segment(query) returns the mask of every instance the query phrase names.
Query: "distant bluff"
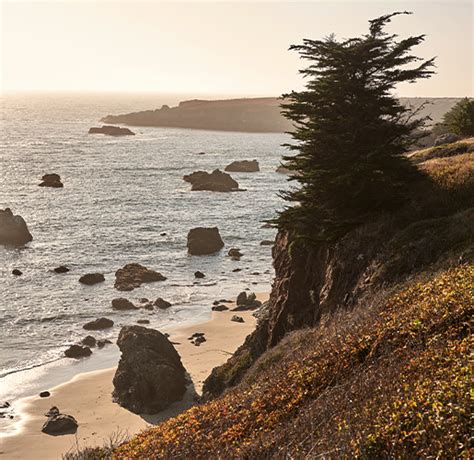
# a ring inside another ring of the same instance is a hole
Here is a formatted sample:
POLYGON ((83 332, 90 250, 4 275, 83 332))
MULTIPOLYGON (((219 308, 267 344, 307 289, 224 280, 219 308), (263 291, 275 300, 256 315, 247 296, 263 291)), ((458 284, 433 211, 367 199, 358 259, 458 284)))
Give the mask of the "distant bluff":
MULTIPOLYGON (((292 126, 290 122, 281 115, 280 105, 282 101, 278 98, 268 97, 266 98, 247 98, 223 100, 192 100, 180 102, 177 107, 171 107, 164 105, 159 109, 143 111, 118 115, 108 115, 101 120, 103 123, 124 124, 133 126, 169 127, 214 130, 250 132, 285 132, 291 130, 292 126)), ((420 116, 430 115, 434 123, 440 121, 443 116, 460 98, 401 98, 402 103, 417 107, 428 101, 428 105, 420 112, 420 116)))

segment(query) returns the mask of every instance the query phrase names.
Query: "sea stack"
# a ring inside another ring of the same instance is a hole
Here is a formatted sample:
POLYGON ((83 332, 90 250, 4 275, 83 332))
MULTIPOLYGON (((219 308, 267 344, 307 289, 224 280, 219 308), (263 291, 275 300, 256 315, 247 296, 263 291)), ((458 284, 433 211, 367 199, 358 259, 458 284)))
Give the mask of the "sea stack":
POLYGON ((14 215, 10 209, 6 208, 5 210, 0 210, 0 244, 5 245, 21 246, 33 240, 33 238, 29 231, 25 221, 20 215, 14 215))

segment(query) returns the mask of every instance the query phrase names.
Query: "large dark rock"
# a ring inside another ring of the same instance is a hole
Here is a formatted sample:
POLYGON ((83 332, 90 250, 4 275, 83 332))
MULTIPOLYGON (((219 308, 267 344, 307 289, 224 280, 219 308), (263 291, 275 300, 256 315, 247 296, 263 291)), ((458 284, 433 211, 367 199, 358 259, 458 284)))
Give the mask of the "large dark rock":
POLYGON ((7 245, 21 246, 33 240, 33 238, 29 231, 25 221, 21 216, 13 215, 12 211, 8 208, 4 210, 0 210, 0 244, 7 245))
POLYGON ((114 286, 118 291, 131 291, 139 286, 143 283, 146 283, 166 280, 166 277, 160 273, 145 267, 137 263, 132 263, 126 265, 115 273, 116 279, 114 286))
POLYGON ((53 174, 47 174, 43 175, 42 180, 42 181, 39 185, 39 186, 44 187, 59 188, 63 188, 63 184, 59 175, 57 174, 51 173, 53 174))
POLYGON ((89 129, 89 134, 103 134, 112 136, 135 135, 135 133, 130 130, 131 129, 115 126, 108 125, 104 125, 101 127, 93 127, 89 129))
POLYGON ((210 173, 203 171, 198 171, 183 177, 184 180, 192 184, 191 191, 207 191, 226 192, 239 191, 239 184, 228 174, 217 169, 210 173))
POLYGON ((234 172, 256 172, 260 171, 258 161, 256 160, 243 160, 241 161, 235 161, 225 167, 225 171, 234 172))
POLYGON ((157 308, 162 309, 167 309, 171 307, 172 305, 171 303, 167 301, 160 297, 158 298, 157 298, 154 304, 157 308))
POLYGON ((78 424, 75 418, 69 415, 54 412, 51 413, 48 419, 44 424, 42 428, 42 432, 51 435, 55 435, 74 434, 77 430, 78 424))
POLYGON ((97 319, 87 323, 83 326, 83 329, 88 330, 98 330, 107 329, 113 327, 114 323, 113 321, 107 318, 102 317, 102 318, 97 319))
POLYGON ((154 414, 168 407, 171 403, 181 400, 186 390, 185 370, 178 354, 167 337, 158 331, 140 326, 127 326, 122 328, 117 342, 122 354, 113 382, 114 386, 113 397, 116 402, 135 413, 154 414))
POLYGON ((217 227, 207 228, 198 227, 190 230, 187 237, 187 246, 189 254, 194 255, 206 255, 216 253, 224 247, 224 243, 220 235, 217 227))
POLYGON ((65 356, 69 358, 76 358, 76 359, 90 356, 92 353, 91 349, 87 346, 77 345, 72 345, 64 352, 65 356))
POLYGON ((231 311, 240 311, 253 310, 261 307, 262 303, 256 299, 256 295, 253 293, 248 294, 243 290, 238 296, 236 302, 236 307, 231 311))
POLYGON ((105 278, 103 274, 97 273, 89 273, 91 274, 87 274, 80 277, 79 281, 81 284, 90 285, 98 284, 99 283, 105 281, 105 278))

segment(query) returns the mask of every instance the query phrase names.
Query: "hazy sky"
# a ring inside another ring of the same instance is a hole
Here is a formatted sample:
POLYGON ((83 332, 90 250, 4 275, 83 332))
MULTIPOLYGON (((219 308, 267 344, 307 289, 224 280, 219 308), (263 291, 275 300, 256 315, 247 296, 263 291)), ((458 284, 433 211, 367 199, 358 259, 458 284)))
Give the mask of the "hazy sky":
POLYGON ((260 2, 201 2, 79 1, 29 2, 0 0, 1 4, 1 91, 45 90, 161 92, 227 95, 278 95, 289 90, 302 88, 302 80, 297 71, 302 65, 295 52, 288 52, 288 46, 305 38, 320 38, 334 32, 340 39, 367 32, 367 20, 395 10, 409 10, 415 13, 411 16, 395 18, 388 30, 402 35, 427 33, 426 41, 416 52, 424 58, 437 56, 438 74, 429 80, 398 88, 399 95, 408 96, 473 96, 473 3, 469 1, 368 1, 260 2))

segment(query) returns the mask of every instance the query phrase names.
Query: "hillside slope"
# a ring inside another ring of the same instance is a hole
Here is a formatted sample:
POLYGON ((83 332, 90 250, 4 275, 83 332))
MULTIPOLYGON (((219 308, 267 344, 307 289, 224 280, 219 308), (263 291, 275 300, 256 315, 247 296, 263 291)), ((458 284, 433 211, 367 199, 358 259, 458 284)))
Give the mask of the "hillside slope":
POLYGON ((474 305, 474 155, 470 153, 445 157, 441 155, 418 163, 418 167, 427 175, 412 189, 412 201, 393 215, 379 216, 346 236, 334 246, 306 247, 284 232, 279 233, 274 250, 275 279, 269 304, 260 314, 257 329, 225 364, 213 370, 205 384, 205 402, 113 449, 97 449, 84 452, 80 458, 115 458, 119 459, 184 458, 472 458, 469 419, 471 413, 469 351, 473 345, 471 324, 474 305))

